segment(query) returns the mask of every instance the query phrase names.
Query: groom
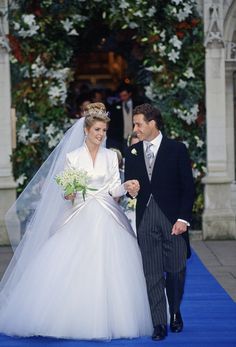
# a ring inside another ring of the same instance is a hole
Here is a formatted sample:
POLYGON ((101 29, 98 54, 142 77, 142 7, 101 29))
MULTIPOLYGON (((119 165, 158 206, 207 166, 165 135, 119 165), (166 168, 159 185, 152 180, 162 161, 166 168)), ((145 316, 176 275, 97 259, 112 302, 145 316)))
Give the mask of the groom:
POLYGON ((161 131, 163 123, 160 111, 149 104, 143 104, 134 108, 133 115, 134 130, 141 141, 131 147, 127 152, 125 162, 125 180, 134 179, 139 180, 140 188, 137 196, 136 219, 138 241, 141 250, 151 312, 154 329, 152 339, 157 341, 165 338, 167 334, 167 314, 165 288, 168 300, 170 315, 170 328, 172 332, 181 332, 183 328, 183 322, 180 310, 180 305, 184 290, 186 264, 186 260, 190 255, 190 251, 188 231, 194 199, 194 185, 189 157, 184 144, 165 137, 161 131))

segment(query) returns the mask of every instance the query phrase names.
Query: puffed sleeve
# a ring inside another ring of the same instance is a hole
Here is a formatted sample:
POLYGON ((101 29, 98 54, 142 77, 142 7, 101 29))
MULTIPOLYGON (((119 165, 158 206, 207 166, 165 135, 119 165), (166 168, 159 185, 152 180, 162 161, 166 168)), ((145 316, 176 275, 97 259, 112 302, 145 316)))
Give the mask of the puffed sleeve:
POLYGON ((121 184, 120 174, 119 170, 117 154, 115 152, 111 152, 112 154, 112 161, 111 176, 110 181, 109 194, 114 197, 120 197, 126 194, 127 192, 124 187, 124 184, 121 184))

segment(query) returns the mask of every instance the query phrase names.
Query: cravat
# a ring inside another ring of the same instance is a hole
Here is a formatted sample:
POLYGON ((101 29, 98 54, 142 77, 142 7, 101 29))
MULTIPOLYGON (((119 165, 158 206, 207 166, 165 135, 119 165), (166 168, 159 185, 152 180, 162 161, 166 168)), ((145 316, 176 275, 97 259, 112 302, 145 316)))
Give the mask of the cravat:
POLYGON ((149 164, 150 165, 151 165, 154 157, 154 153, 153 152, 151 149, 151 147, 154 145, 151 143, 147 143, 146 150, 146 156, 148 160, 149 164))
POLYGON ((125 102, 124 105, 126 112, 127 113, 129 113, 129 107, 128 102, 125 102))

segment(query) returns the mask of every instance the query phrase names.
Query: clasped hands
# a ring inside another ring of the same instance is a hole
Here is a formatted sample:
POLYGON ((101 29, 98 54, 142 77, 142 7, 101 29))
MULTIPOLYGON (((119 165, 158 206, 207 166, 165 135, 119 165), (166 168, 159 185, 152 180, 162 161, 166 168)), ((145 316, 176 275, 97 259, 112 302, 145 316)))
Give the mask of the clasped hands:
POLYGON ((137 195, 139 191, 140 187, 138 180, 132 179, 134 180, 128 180, 124 183, 124 187, 125 189, 129 194, 132 198, 135 198, 137 195))

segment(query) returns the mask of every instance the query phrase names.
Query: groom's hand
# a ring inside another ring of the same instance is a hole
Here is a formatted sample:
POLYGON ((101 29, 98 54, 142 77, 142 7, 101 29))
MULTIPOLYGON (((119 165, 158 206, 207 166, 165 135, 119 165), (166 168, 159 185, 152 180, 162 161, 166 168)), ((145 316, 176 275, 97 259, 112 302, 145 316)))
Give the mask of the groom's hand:
POLYGON ((134 198, 136 197, 140 188, 139 182, 136 180, 129 180, 125 182, 124 185, 125 190, 134 198))
POLYGON ((177 221, 173 226, 171 235, 179 235, 187 231, 187 224, 181 221, 177 221))

